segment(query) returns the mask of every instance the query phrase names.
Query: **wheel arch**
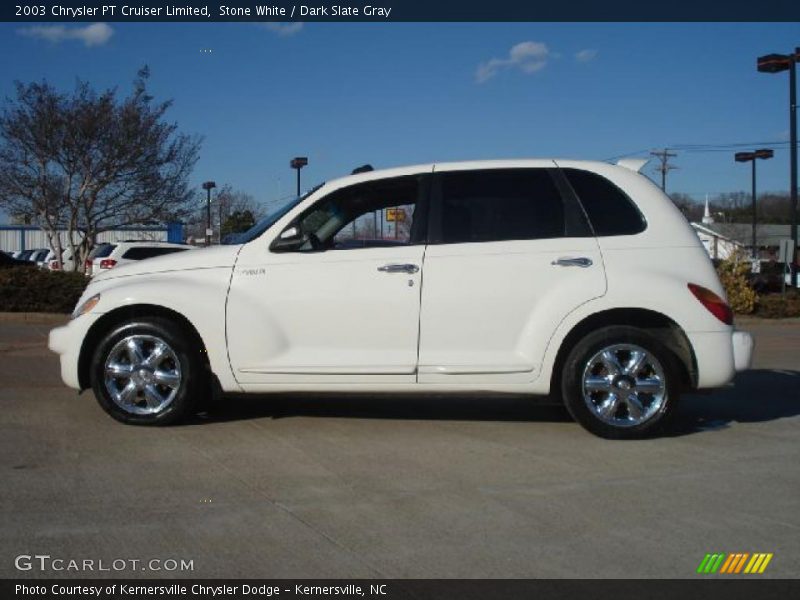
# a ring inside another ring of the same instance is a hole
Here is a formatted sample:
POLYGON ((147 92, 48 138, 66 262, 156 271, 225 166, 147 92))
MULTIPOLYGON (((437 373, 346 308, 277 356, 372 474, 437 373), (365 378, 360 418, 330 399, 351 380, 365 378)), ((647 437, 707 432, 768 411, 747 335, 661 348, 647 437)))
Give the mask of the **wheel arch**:
POLYGON ((576 343, 589 333, 602 327, 616 325, 625 325, 644 329, 653 335, 675 354, 677 362, 681 369, 681 387, 687 391, 697 387, 698 375, 697 362, 693 348, 684 330, 673 320, 662 313, 649 309, 629 307, 621 307, 603 310, 587 316, 573 326, 562 340, 555 358, 550 376, 550 390, 552 394, 558 394, 560 389, 559 379, 567 356, 576 343))
POLYGON ((119 307, 103 315, 91 326, 83 340, 78 358, 78 375, 80 390, 91 388, 91 359, 97 345, 106 334, 118 325, 132 319, 147 317, 158 317, 170 320, 184 329, 200 347, 205 366, 211 371, 205 342, 197 329, 186 316, 175 310, 160 305, 141 303, 119 307))

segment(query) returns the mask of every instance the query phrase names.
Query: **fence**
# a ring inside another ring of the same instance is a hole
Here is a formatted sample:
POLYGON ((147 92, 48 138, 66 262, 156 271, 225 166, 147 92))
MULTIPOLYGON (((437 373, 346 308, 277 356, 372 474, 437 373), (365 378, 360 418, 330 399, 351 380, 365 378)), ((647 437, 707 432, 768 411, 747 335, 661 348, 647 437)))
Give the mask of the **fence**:
MULTIPOLYGON (((183 242, 183 223, 169 223, 163 226, 139 226, 123 227, 103 232, 97 235, 96 243, 110 242, 117 242, 125 240, 140 240, 163 241, 178 243, 183 242)), ((0 225, 0 249, 9 252, 38 248, 50 248, 46 233, 38 227, 27 225, 0 225)), ((58 230, 63 246, 67 245, 67 230, 58 230)), ((77 243, 79 239, 77 235, 73 233, 73 242, 77 243)))

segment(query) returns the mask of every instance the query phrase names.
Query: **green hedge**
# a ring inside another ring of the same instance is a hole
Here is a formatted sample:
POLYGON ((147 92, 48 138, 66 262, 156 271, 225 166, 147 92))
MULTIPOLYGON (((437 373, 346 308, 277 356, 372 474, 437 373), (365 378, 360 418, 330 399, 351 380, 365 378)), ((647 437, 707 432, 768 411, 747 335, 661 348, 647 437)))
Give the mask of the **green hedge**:
POLYGON ((793 318, 800 317, 800 293, 789 290, 785 295, 779 293, 759 296, 756 306, 755 315, 766 318, 793 318))
POLYGON ((0 312, 38 312, 71 313, 88 282, 87 277, 81 273, 52 271, 29 267, 15 267, 0 270, 0 312))

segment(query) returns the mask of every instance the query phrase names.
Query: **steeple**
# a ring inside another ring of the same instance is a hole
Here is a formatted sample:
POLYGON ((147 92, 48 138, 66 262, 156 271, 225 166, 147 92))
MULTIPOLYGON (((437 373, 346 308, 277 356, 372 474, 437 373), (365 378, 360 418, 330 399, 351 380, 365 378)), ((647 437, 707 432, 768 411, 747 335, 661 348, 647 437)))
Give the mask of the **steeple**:
POLYGON ((705 203, 705 207, 704 214, 702 218, 702 223, 706 225, 714 224, 714 220, 710 212, 708 194, 706 194, 705 203))

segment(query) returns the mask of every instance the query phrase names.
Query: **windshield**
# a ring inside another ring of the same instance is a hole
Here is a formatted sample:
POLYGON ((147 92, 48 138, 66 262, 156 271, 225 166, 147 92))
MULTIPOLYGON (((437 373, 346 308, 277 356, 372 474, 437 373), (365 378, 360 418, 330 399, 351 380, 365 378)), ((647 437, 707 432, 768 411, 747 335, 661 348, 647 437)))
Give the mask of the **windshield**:
POLYGON ((222 240, 222 244, 227 245, 242 244, 247 243, 257 238, 273 225, 273 224, 301 202, 324 185, 324 183, 316 186, 301 196, 293 197, 279 202, 278 205, 246 232, 240 233, 234 233, 227 236, 222 240))

